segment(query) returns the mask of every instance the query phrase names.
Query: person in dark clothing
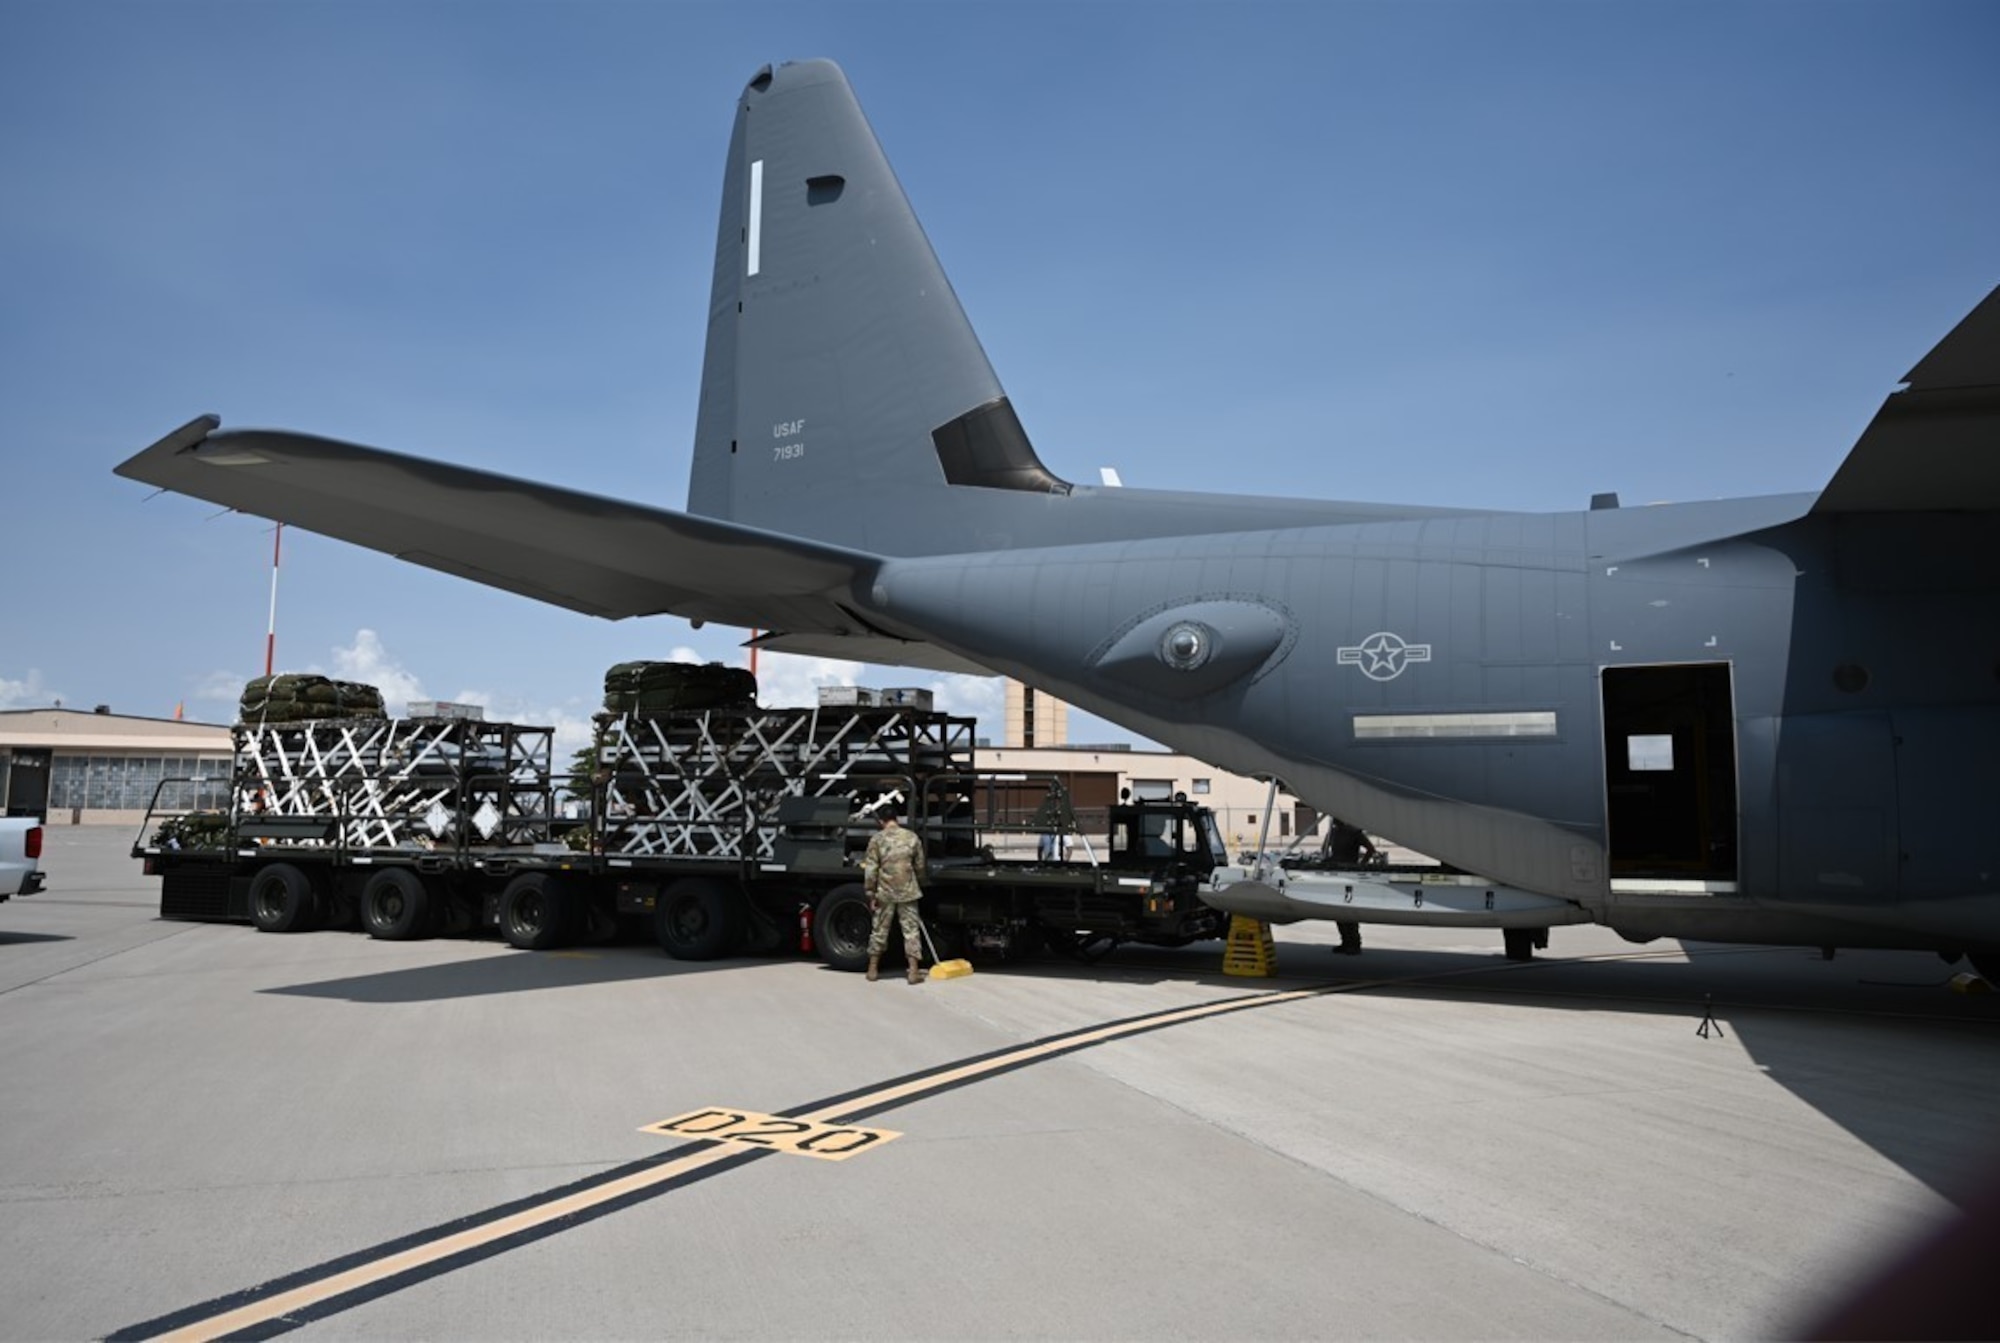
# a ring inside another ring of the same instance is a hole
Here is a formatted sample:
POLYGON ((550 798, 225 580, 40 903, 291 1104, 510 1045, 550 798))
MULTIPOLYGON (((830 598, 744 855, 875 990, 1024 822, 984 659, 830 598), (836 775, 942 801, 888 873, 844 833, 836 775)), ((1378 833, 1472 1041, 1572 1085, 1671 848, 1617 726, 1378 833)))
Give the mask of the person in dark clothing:
POLYGON ((1366 862, 1372 863, 1379 855, 1379 851, 1363 830, 1333 817, 1330 822, 1330 830, 1325 845, 1325 856, 1332 865, 1343 868, 1360 867, 1366 862))
MULTIPOLYGON (((1379 851, 1363 830, 1332 817, 1323 853, 1328 863, 1340 868, 1357 868, 1363 865, 1365 852, 1367 861, 1371 863, 1379 857, 1379 851)), ((1341 941, 1334 950, 1337 954, 1358 955, 1363 948, 1359 922, 1350 920, 1335 920, 1341 941)))

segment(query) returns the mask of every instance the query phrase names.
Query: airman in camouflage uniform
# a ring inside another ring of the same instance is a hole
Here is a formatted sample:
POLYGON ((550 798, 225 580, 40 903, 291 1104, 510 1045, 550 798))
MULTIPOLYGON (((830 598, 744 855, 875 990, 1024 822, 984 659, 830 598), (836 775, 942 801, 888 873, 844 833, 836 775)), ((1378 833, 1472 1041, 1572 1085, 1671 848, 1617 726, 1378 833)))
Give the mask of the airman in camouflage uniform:
POLYGON ((894 813, 878 812, 879 832, 871 838, 863 860, 864 885, 873 917, 868 949, 867 980, 877 981, 881 956, 886 946, 892 917, 900 917, 910 984, 922 983, 921 955, 922 949, 917 904, 921 894, 918 882, 926 867, 922 840, 899 824, 894 813))

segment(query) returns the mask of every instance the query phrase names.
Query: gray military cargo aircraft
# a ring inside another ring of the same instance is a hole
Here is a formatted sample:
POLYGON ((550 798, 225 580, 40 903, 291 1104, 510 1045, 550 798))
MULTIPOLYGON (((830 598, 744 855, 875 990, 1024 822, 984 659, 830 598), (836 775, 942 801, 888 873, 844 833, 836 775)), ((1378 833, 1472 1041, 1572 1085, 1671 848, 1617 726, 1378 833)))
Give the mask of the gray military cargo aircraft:
POLYGON ((574 610, 612 619, 665 613, 763 631, 763 648, 1014 677, 1222 768, 1278 779, 1317 807, 1477 875, 1446 891, 1401 883, 1240 882, 1212 893, 1215 904, 1267 915, 1505 927, 1511 955, 1558 923, 1598 921, 1629 937, 1963 952, 2000 972, 2000 366, 2000 288, 1920 361, 1819 493, 1545 514, 1096 488, 1053 475, 1027 438, 843 75, 829 61, 762 69, 740 98, 725 174, 687 512, 674 512, 306 435, 194 421, 115 468, 120 474, 574 610))

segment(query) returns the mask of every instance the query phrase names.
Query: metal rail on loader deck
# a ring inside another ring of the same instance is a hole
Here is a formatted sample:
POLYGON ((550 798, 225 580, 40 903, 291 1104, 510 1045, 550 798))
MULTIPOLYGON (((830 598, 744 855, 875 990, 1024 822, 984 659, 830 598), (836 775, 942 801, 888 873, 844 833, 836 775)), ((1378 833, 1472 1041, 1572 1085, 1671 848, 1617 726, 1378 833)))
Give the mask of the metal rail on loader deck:
POLYGON ((973 720, 898 706, 767 709, 747 706, 600 715, 578 817, 562 815, 557 794, 576 781, 555 767, 551 729, 459 719, 345 719, 237 727, 229 808, 204 814, 160 807, 186 780, 164 782, 133 850, 161 880, 163 917, 247 921, 272 932, 353 926, 391 940, 493 927, 513 946, 540 949, 611 934, 620 922, 643 917, 668 953, 687 960, 811 947, 831 966, 857 969, 864 962, 869 916, 857 864, 882 807, 895 805, 925 842, 929 863, 922 912, 943 956, 1014 956, 1049 945, 1086 953, 1128 941, 1179 944, 1222 935, 1227 917, 1200 900, 1201 883, 1224 857, 1211 813, 1182 800, 1113 806, 1101 854, 1086 840, 1087 859, 1014 856, 995 850, 1075 830, 1075 816, 1057 779, 983 773, 976 768, 973 720))

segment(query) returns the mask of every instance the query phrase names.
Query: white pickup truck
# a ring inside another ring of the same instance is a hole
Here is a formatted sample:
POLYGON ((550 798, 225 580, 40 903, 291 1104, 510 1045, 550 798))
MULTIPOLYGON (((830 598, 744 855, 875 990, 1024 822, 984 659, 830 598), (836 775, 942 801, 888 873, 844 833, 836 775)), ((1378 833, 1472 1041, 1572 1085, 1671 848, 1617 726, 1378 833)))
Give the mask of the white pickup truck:
POLYGON ((0 818, 0 903, 16 895, 31 895, 42 889, 44 878, 39 866, 43 837, 43 828, 40 821, 30 818, 0 818))

